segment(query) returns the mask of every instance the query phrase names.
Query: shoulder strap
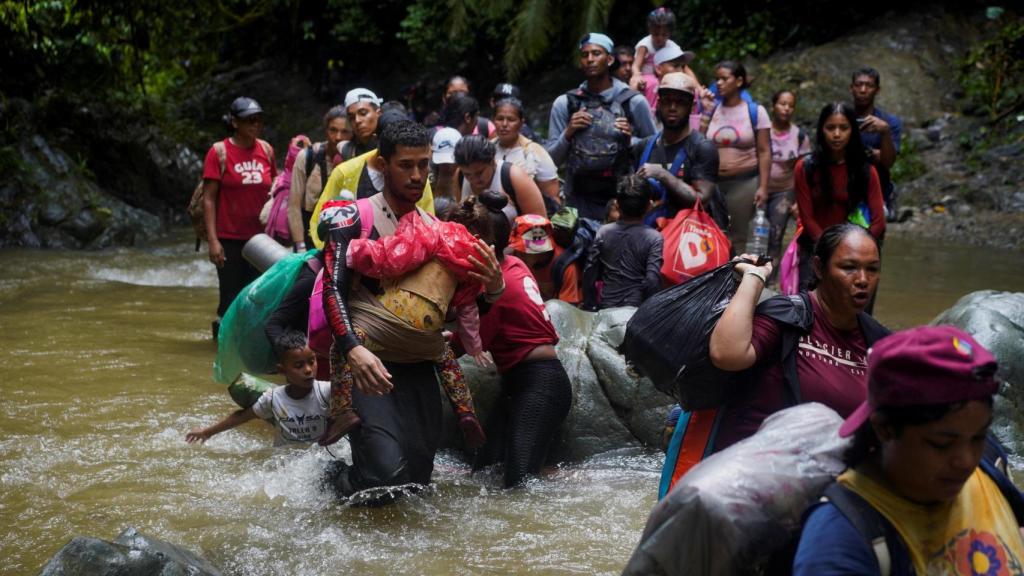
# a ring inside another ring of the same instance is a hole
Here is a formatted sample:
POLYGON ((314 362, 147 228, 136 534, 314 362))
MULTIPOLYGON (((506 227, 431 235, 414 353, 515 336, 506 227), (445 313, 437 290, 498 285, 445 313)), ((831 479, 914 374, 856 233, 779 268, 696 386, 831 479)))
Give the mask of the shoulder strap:
POLYGON ((222 178, 226 170, 227 154, 226 147, 223 141, 218 141, 213 144, 214 149, 219 161, 220 174, 222 178))
POLYGON ((513 164, 511 162, 503 161, 500 168, 500 180, 502 187, 514 205, 518 208, 518 204, 516 198, 516 191, 511 178, 511 169, 513 164))
POLYGON ((631 89, 628 89, 621 92, 613 98, 613 102, 618 104, 627 120, 631 125, 633 122, 632 112, 628 103, 633 98, 641 93, 631 89))
POLYGON ((1024 497, 1010 478, 1007 464, 1008 460, 1008 455, 1006 450, 995 436, 990 432, 987 436, 983 457, 980 463, 980 467, 995 483, 1011 508, 1019 526, 1024 526, 1024 497))
POLYGON ((356 203, 359 210, 360 220, 360 238, 369 238, 373 230, 374 222, 374 208, 369 198, 356 199, 356 203))
POLYGON ((315 161, 315 155, 316 151, 320 144, 313 144, 311 147, 305 150, 305 172, 307 179, 310 175, 315 161))
POLYGON ((796 353, 800 337, 809 332, 813 324, 813 307, 806 292, 796 295, 771 297, 757 306, 756 311, 774 320, 779 327, 781 335, 780 356, 783 368, 784 396, 786 408, 801 403, 802 397, 796 363, 797 357, 796 353))
POLYGON ((271 164, 276 166, 276 160, 273 149, 270 144, 266 141, 261 139, 257 139, 258 143, 261 147, 271 164))
POLYGON ((835 506, 863 537, 874 553, 878 562, 880 574, 884 576, 890 576, 892 569, 892 552, 893 540, 898 541, 889 522, 863 498, 837 483, 833 483, 825 489, 824 497, 835 506))
POLYGON ((648 141, 646 145, 636 168, 638 170, 646 163, 648 162, 651 154, 655 145, 662 135, 662 133, 658 132, 648 141))
POLYGON ((862 312, 858 314, 858 323, 862 334, 865 339, 865 344, 869 349, 877 341, 891 334, 890 330, 880 323, 867 313, 862 312))
POLYGON ((758 104, 751 99, 747 101, 748 112, 752 128, 752 132, 755 136, 756 141, 757 128, 758 114, 758 104))

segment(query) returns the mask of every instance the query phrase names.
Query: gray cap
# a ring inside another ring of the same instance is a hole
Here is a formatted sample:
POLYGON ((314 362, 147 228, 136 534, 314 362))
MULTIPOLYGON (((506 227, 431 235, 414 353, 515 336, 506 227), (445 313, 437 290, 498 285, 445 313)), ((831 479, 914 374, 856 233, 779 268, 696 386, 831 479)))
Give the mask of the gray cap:
POLYGON ((232 103, 230 109, 231 116, 238 118, 246 118, 258 114, 262 114, 263 110, 254 99, 242 96, 235 99, 232 103))

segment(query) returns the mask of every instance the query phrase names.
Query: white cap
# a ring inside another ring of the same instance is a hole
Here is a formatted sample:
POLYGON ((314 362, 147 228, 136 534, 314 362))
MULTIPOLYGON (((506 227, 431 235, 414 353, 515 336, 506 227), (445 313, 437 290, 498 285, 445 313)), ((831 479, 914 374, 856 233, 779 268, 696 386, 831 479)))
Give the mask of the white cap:
POLYGON ((376 94, 369 90, 364 88, 358 88, 348 91, 344 99, 344 106, 346 109, 350 106, 361 101, 368 101, 373 105, 379 107, 381 103, 376 94))
POLYGON ((675 42, 671 42, 656 52, 654 56, 654 64, 658 65, 675 60, 681 57, 685 57, 685 63, 687 64, 693 60, 695 53, 690 51, 683 51, 675 42))
POLYGON ((462 136, 458 130, 448 127, 438 129, 432 140, 432 160, 434 164, 451 164, 455 163, 454 156, 455 145, 461 140, 462 136))

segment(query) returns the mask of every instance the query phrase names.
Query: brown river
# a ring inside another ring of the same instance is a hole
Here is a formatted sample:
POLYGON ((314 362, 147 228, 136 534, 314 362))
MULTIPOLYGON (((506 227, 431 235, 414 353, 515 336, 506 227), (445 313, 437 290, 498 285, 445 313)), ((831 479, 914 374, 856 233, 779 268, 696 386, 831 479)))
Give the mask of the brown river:
MULTIPOLYGON (((201 253, 194 253, 182 230, 180 237, 152 247, 91 252, 0 251, 0 559, 0 573, 33 574, 74 534, 110 539, 127 526, 197 551, 228 574, 312 574, 329 573, 392 574, 617 574, 624 567, 655 501, 662 457, 653 451, 618 452, 560 466, 520 491, 502 491, 499 476, 471 475, 466 461, 457 453, 438 454, 432 491, 382 509, 359 509, 338 505, 317 483, 318 472, 330 455, 319 448, 272 449, 271 427, 254 421, 199 446, 186 445, 183 434, 196 425, 209 424, 236 408, 223 388, 210 380, 215 345, 208 334, 216 297, 216 275, 201 253)), ((1024 255, 908 240, 897 237, 887 242, 876 315, 890 327, 907 327, 928 321, 966 293, 981 289, 1024 291, 1024 255)))

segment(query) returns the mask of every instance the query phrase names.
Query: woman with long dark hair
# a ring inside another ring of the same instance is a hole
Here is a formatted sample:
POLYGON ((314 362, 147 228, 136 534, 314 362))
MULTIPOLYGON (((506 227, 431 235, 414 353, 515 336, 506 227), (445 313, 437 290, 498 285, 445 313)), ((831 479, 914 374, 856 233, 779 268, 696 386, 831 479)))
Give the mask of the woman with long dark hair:
POLYGON ((818 118, 814 149, 811 155, 798 161, 794 169, 794 182, 800 218, 804 231, 799 240, 801 286, 805 287, 812 279, 810 258, 813 247, 824 230, 830 226, 848 221, 857 223, 868 228, 873 236, 882 241, 885 231, 884 205, 878 173, 868 160, 861 138, 854 108, 845 102, 834 102, 824 106, 818 118))

